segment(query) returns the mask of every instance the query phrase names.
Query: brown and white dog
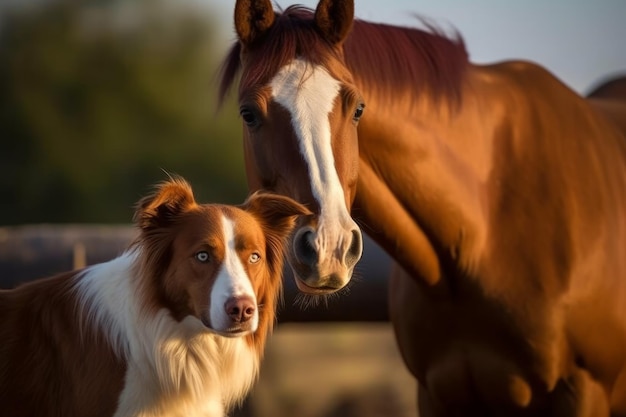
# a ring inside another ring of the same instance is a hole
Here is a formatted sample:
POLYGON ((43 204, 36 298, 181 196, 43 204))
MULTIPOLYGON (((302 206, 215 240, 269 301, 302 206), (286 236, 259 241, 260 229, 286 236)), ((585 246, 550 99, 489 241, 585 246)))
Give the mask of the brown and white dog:
POLYGON ((259 193, 253 195, 240 207, 221 205, 200 205, 195 202, 190 186, 183 179, 173 179, 160 185, 155 193, 139 202, 135 217, 140 234, 123 255, 108 262, 23 285, 0 293, 0 413, 10 417, 41 416, 223 416, 228 409, 243 398, 256 378, 266 339, 274 324, 276 303, 280 293, 284 240, 291 231, 296 216, 308 213, 306 208, 286 197, 259 193))

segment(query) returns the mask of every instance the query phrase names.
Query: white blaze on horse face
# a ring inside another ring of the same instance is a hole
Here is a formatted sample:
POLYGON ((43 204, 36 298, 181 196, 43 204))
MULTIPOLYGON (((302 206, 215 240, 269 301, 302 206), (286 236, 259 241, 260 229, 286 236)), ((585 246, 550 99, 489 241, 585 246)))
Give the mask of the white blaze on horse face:
MULTIPOLYGON (((254 290, 244 267, 241 262, 236 249, 236 238, 234 221, 222 215, 222 224, 224 236, 225 250, 225 254, 222 265, 210 294, 210 322, 212 327, 218 331, 226 331, 230 326, 231 321, 225 309, 225 305, 228 300, 233 297, 247 296, 256 302, 256 298, 254 290)), ((258 324, 258 309, 255 309, 251 322, 251 327, 252 331, 256 331, 258 324)))
POLYGON ((319 204, 321 211, 315 241, 319 255, 319 262, 323 262, 326 254, 352 237, 344 238, 345 234, 337 226, 349 230, 358 229, 346 208, 343 190, 337 174, 331 143, 331 131, 329 115, 339 94, 341 86, 340 82, 334 78, 321 66, 314 66, 300 59, 296 59, 279 70, 270 83, 272 98, 289 111, 294 129, 299 142, 299 149, 307 164, 313 196, 319 204))

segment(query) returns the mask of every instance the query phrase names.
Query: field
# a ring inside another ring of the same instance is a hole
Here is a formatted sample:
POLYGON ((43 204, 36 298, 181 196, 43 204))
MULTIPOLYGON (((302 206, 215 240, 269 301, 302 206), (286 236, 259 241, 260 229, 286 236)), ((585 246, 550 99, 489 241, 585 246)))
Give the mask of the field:
POLYGON ((233 417, 260 417, 264 416, 281 417, 416 417, 415 395, 416 391, 415 382, 404 367, 397 349, 390 323, 375 323, 341 324, 288 324, 280 325, 270 340, 261 371, 261 378, 243 408, 235 413, 233 417))

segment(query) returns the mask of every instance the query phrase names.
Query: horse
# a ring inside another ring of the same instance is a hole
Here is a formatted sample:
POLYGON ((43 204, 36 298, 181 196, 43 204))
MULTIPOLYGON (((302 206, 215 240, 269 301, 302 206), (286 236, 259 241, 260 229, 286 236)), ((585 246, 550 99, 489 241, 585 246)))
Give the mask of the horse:
POLYGON ((626 416, 626 125, 626 101, 611 97, 582 98, 540 65, 522 60, 480 65, 471 63, 460 33, 444 33, 436 27, 406 28, 354 19, 354 1, 320 0, 315 9, 293 6, 275 12, 269 0, 237 0, 233 13, 237 39, 222 63, 219 94, 222 101, 237 81, 248 189, 265 189, 292 197, 309 208, 314 214, 302 219, 290 239, 287 257, 300 292, 319 297, 345 288, 362 253, 362 232, 369 234, 395 261, 389 285, 390 316, 401 356, 417 382, 417 406, 420 416, 626 416))

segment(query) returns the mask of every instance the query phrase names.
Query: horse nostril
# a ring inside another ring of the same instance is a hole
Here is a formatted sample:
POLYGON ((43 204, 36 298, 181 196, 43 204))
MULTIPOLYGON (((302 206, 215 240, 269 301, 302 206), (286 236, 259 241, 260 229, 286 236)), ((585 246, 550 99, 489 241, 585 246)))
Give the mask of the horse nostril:
POLYGON ((297 236, 294 245, 294 249, 295 255, 297 260, 302 263, 310 266, 315 265, 318 259, 318 255, 313 243, 315 236, 313 230, 306 230, 297 236))
POLYGON ((254 314, 255 310, 255 305, 254 300, 246 296, 240 297, 233 297, 227 300, 225 304, 225 310, 227 314, 233 321, 240 322, 245 322, 251 319, 254 314))
POLYGON ((345 257, 345 262, 347 266, 351 267, 355 265, 361 257, 363 248, 362 234, 358 229, 352 230, 352 240, 350 246, 347 251, 345 257))

